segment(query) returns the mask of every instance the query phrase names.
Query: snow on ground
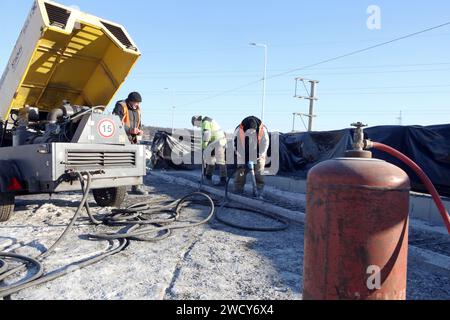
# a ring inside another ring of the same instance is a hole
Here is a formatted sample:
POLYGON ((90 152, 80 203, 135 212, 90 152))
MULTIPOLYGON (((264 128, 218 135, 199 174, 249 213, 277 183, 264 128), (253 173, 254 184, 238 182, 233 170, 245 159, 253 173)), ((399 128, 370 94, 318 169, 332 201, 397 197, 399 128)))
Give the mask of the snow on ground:
MULTIPOLYGON (((209 224, 195 228, 175 231, 170 238, 156 243, 133 241, 125 251, 84 269, 78 270, 62 278, 12 295, 13 300, 35 299, 39 300, 60 299, 108 299, 112 300, 149 299, 254 299, 258 300, 279 299, 302 299, 303 243, 304 225, 292 223, 287 231, 272 233, 251 232, 234 229, 214 221, 209 224)), ((49 246, 57 239, 73 215, 81 195, 74 193, 54 196, 50 201, 49 196, 29 196, 18 199, 16 212, 10 221, 0 225, 0 250, 18 249, 18 253, 36 255, 49 246)), ((81 219, 67 239, 54 254, 43 263, 47 271, 51 271, 100 252, 108 247, 108 243, 83 240, 82 235, 108 230, 108 228, 91 226, 86 219, 81 219)), ((450 275, 424 267, 416 262, 410 262, 408 278, 408 299, 450 299, 450 275)), ((174 200, 196 190, 169 184, 151 177, 147 182, 150 193, 147 199, 161 199, 174 200)), ((256 218, 245 212, 228 209, 222 212, 242 224, 256 218)), ((189 210, 189 217, 200 220, 206 216, 205 210, 189 210)), ((128 196, 126 203, 130 204, 143 201, 142 197, 128 196)), ((104 213, 105 209, 96 207, 91 197, 90 202, 95 213, 104 213)))

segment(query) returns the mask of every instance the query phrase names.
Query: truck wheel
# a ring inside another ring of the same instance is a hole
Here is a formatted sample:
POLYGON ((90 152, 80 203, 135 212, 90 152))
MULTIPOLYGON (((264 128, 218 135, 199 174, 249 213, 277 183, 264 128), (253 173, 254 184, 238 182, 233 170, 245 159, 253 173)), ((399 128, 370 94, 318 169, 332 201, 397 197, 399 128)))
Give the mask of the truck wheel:
POLYGON ((97 204, 101 207, 114 207, 119 208, 123 202, 125 198, 127 189, 126 187, 119 187, 115 188, 109 188, 93 190, 94 198, 97 204))
POLYGON ((8 221, 11 215, 14 211, 15 203, 15 198, 14 194, 8 193, 0 193, 0 222, 4 222, 8 221))

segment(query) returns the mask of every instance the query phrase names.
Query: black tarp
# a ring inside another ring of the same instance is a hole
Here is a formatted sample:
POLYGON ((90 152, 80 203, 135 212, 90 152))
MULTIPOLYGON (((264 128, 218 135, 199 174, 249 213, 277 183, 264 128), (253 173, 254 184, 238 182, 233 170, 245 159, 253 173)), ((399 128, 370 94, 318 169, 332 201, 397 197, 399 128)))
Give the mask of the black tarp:
POLYGON ((191 141, 190 145, 178 140, 174 138, 168 133, 164 131, 157 131, 154 135, 154 137, 151 149, 152 153, 152 167, 155 169, 165 169, 188 170, 192 170, 197 168, 201 168, 201 166, 190 165, 195 163, 195 153, 201 153, 200 145, 201 146, 200 141, 195 141, 194 135, 191 135, 191 141), (173 161, 173 154, 177 154, 182 158, 187 156, 190 160, 190 163, 186 164, 175 164, 173 161))
MULTIPOLYGON (((442 195, 450 196, 450 125, 437 125, 428 127, 416 126, 380 126, 365 129, 366 138, 391 146, 409 157, 419 165, 426 173, 442 195)), ((279 174, 285 176, 292 176, 306 178, 308 171, 320 162, 345 155, 345 151, 352 148, 354 129, 344 129, 339 131, 280 134, 280 169, 279 174)), ((191 153, 194 160, 193 150, 175 139, 165 132, 157 132, 153 141, 152 151, 154 156, 156 168, 193 169, 199 167, 190 165, 175 165, 171 160, 171 155, 174 150, 178 153, 185 154, 191 153)), ((372 150, 375 158, 382 159, 400 167, 409 174, 414 191, 425 191, 416 175, 404 164, 387 154, 376 150, 372 150)))
MULTIPOLYGON (((405 154, 414 161, 426 172, 441 194, 450 196, 450 125, 438 125, 429 127, 415 126, 379 126, 365 129, 365 136, 373 141, 379 142, 390 146, 405 154)), ((306 177, 309 170, 320 162, 330 159, 344 156, 346 150, 352 147, 354 129, 346 129, 338 131, 285 134, 281 136, 280 147, 280 156, 281 160, 280 171, 282 175, 306 177)), ((402 168, 409 176, 412 182, 413 190, 418 191, 425 191, 417 176, 405 165, 391 156, 377 150, 372 150, 375 158, 385 160, 402 168)))
POLYGON ((338 157, 342 157, 345 153, 352 145, 352 130, 341 130, 339 131, 281 134, 280 137, 280 173, 286 173, 292 175, 306 178, 308 171, 317 164, 326 160, 338 157))

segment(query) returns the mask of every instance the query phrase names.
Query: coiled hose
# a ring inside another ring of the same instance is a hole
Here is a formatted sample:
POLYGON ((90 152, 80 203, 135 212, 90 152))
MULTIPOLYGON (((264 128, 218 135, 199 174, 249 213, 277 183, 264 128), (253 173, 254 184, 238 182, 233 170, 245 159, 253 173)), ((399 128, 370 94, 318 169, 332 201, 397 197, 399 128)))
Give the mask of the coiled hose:
POLYGON ((83 197, 71 221, 62 234, 49 249, 35 258, 8 252, 0 252, 0 281, 2 282, 7 278, 27 269, 31 270, 33 266, 36 270, 30 278, 21 281, 12 285, 0 286, 0 298, 7 297, 22 290, 54 280, 70 273, 75 270, 84 268, 122 251, 128 246, 130 240, 147 241, 160 241, 170 236, 172 230, 190 228, 206 224, 213 218, 215 210, 214 201, 205 193, 197 192, 190 194, 179 200, 154 207, 155 201, 136 204, 124 209, 113 210, 111 215, 105 216, 103 220, 99 221, 92 215, 87 201, 91 187, 92 178, 90 173, 76 173, 82 188, 83 197), (66 237, 78 219, 84 207, 90 220, 95 225, 104 224, 110 226, 121 226, 125 228, 116 233, 92 234, 87 237, 92 240, 103 240, 108 241, 110 245, 107 250, 93 257, 71 264, 60 271, 44 274, 44 269, 41 262, 49 256, 66 237), (175 225, 170 225, 179 220, 183 209, 192 203, 209 206, 210 210, 207 218, 198 222, 175 225), (17 267, 10 269, 7 260, 17 261, 23 263, 17 267), (170 214, 168 219, 152 219, 151 215, 170 214), (160 236, 149 238, 147 235, 164 232, 160 236), (195 200, 199 197, 204 198, 207 202, 195 200))

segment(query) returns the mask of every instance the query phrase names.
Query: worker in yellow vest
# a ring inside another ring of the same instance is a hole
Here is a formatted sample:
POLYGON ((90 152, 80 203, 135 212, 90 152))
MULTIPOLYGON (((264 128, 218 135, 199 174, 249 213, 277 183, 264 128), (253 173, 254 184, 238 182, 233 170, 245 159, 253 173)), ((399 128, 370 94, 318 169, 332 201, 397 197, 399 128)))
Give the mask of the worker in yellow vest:
MULTIPOLYGON (((132 144, 138 144, 140 140, 144 133, 142 129, 142 124, 141 107, 142 99, 141 95, 137 92, 131 92, 126 100, 118 101, 112 114, 119 116, 124 126, 127 135, 129 139, 132 144)), ((133 186, 132 193, 139 195, 148 195, 148 193, 143 186, 133 186)))
POLYGON ((203 156, 206 166, 205 170, 206 184, 211 186, 213 185, 212 178, 217 164, 220 171, 220 183, 216 186, 225 186, 227 182, 226 150, 227 140, 224 132, 216 121, 211 118, 202 116, 194 116, 192 119, 192 125, 195 127, 201 128, 202 132, 202 144, 203 156))

